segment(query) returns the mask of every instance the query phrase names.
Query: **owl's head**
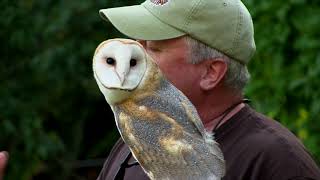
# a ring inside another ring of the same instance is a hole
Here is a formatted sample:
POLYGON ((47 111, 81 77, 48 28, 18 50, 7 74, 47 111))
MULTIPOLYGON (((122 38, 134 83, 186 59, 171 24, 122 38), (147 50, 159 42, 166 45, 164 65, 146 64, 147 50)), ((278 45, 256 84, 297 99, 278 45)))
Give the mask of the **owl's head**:
POLYGON ((93 60, 93 68, 94 76, 96 80, 100 90, 103 94, 110 105, 118 103, 130 96, 131 92, 136 89, 139 85, 145 73, 147 68, 147 64, 146 60, 147 56, 142 46, 137 42, 132 40, 126 39, 115 39, 102 42, 97 48, 94 55, 93 60))

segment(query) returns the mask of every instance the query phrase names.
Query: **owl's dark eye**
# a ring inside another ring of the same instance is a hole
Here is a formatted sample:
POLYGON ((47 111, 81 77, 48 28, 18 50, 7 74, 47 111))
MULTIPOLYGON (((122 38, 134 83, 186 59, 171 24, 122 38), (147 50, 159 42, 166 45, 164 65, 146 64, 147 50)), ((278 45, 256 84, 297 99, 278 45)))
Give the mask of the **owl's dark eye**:
POLYGON ((106 62, 108 63, 106 64, 113 65, 115 64, 115 60, 112 58, 107 58, 106 62))
POLYGON ((137 60, 135 59, 131 59, 130 62, 130 66, 132 67, 136 65, 137 64, 137 60))

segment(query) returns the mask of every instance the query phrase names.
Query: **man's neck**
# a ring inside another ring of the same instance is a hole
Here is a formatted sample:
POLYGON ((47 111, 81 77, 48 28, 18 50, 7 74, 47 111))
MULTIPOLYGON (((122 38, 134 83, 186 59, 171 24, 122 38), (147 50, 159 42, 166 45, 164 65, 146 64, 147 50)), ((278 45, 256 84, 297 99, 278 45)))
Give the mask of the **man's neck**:
POLYGON ((226 122, 233 116, 241 110, 245 105, 246 104, 242 103, 243 96, 238 94, 237 95, 233 94, 227 94, 229 95, 224 94, 223 96, 208 97, 204 99, 203 103, 201 105, 197 105, 196 107, 202 121, 206 129, 211 133, 214 128, 216 129, 226 122))
POLYGON ((231 110, 232 111, 226 112, 215 118, 204 123, 204 125, 207 131, 211 132, 215 129, 219 128, 219 127, 230 119, 242 109, 245 105, 244 103, 240 103, 231 110), (225 114, 226 113, 228 114, 225 114))

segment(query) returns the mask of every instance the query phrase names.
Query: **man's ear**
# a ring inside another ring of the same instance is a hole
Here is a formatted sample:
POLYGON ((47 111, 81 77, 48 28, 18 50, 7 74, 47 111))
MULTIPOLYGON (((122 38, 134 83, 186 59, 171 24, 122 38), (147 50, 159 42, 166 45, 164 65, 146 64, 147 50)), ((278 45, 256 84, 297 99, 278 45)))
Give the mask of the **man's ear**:
POLYGON ((222 80, 226 74, 228 66, 226 62, 221 59, 215 59, 213 60, 205 60, 207 61, 203 64, 206 66, 206 70, 204 74, 202 76, 200 82, 200 88, 205 91, 211 90, 212 89, 218 85, 222 80))

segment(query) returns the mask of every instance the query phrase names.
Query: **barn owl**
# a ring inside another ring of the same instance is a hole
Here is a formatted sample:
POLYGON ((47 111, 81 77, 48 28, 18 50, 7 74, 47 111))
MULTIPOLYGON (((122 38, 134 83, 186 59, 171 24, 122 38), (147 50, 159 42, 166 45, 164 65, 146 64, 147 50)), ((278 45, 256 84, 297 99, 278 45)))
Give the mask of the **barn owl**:
POLYGON ((225 167, 223 155, 218 145, 204 127, 194 107, 184 94, 171 84, 164 76, 156 64, 139 43, 135 41, 127 39, 113 39, 102 42, 97 48, 93 58, 93 74, 100 90, 113 111, 117 127, 123 140, 129 147, 134 157, 139 163, 144 171, 151 179, 212 180, 218 180, 225 175, 225 167))

